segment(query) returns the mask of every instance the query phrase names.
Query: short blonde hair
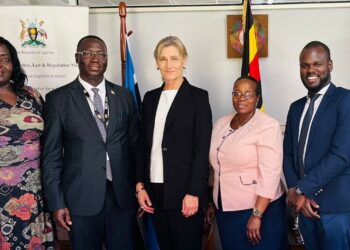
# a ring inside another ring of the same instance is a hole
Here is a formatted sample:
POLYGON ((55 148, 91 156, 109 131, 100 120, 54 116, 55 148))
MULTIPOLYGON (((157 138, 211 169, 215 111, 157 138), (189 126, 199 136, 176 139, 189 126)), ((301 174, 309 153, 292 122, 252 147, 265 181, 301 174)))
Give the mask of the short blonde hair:
POLYGON ((163 49, 166 47, 173 46, 177 48, 179 50, 180 54, 183 58, 187 58, 188 55, 187 52, 186 48, 182 42, 178 37, 174 36, 169 36, 160 40, 157 45, 154 51, 154 58, 157 60, 160 53, 162 49, 163 49))

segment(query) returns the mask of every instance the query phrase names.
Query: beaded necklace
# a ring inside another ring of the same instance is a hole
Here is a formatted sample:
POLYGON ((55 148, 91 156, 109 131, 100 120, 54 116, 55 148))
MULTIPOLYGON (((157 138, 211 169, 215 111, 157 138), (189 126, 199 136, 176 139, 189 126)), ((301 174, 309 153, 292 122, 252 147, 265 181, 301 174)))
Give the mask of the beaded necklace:
POLYGON ((89 101, 90 101, 93 106, 94 112, 98 119, 104 124, 104 125, 106 129, 109 119, 109 111, 108 98, 106 93, 104 107, 104 112, 105 113, 101 114, 100 113, 97 109, 87 90, 84 88, 83 87, 84 94, 89 101))

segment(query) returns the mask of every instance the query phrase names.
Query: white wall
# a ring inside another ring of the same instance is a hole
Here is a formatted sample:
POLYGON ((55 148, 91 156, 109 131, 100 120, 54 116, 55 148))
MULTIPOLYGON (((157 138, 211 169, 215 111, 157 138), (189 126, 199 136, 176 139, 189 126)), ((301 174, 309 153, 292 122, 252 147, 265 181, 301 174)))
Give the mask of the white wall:
MULTIPOLYGON (((184 9, 177 11, 133 11, 128 13, 127 20, 128 29, 133 31, 130 42, 141 95, 153 88, 160 86, 161 79, 153 58, 153 50, 159 40, 168 35, 175 35, 182 39, 189 52, 189 61, 185 74, 190 82, 209 91, 210 100, 213 112, 214 121, 225 114, 232 111, 231 99, 232 83, 240 75, 241 59, 227 59, 226 52, 226 15, 241 14, 241 10, 215 9, 204 8, 200 11, 184 9)), ((350 25, 350 4, 328 5, 304 5, 260 6, 253 8, 253 14, 269 14, 269 58, 260 59, 260 65, 264 102, 266 112, 276 118, 283 126, 285 122, 288 109, 291 102, 307 93, 299 79, 299 65, 298 58, 300 51, 306 43, 312 40, 319 40, 325 43, 330 47, 334 65, 332 76, 333 81, 339 86, 350 88, 349 78, 347 74, 350 70, 349 58, 350 54, 350 33, 347 29, 350 25)), ((106 74, 107 78, 120 84, 120 69, 119 34, 120 21, 118 12, 107 10, 92 10, 90 14, 90 32, 102 37, 106 42, 109 49, 109 67, 106 74)))

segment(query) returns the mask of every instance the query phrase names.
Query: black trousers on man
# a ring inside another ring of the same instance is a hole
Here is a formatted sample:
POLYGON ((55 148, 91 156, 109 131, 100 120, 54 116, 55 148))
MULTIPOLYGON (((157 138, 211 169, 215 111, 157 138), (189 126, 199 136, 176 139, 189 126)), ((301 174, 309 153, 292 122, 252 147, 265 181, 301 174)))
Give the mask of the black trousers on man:
POLYGON ((71 215, 72 224, 69 234, 74 250, 102 250, 104 245, 106 250, 133 250, 133 247, 135 235, 135 227, 136 211, 132 209, 129 210, 121 209, 116 200, 111 182, 107 180, 107 187, 105 197, 105 203, 99 214, 88 216, 83 216, 71 215))

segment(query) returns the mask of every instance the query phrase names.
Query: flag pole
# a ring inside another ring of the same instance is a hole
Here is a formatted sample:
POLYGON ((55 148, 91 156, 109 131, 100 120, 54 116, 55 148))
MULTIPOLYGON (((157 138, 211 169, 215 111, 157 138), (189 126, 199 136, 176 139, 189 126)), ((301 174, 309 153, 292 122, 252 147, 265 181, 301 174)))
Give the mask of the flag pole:
POLYGON ((126 56, 126 17, 127 13, 126 9, 126 5, 124 2, 120 2, 119 5, 120 26, 120 48, 121 64, 121 68, 122 84, 125 85, 125 76, 126 56))

